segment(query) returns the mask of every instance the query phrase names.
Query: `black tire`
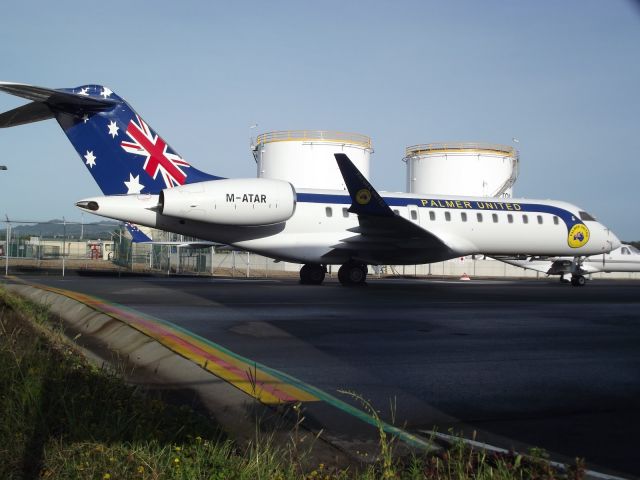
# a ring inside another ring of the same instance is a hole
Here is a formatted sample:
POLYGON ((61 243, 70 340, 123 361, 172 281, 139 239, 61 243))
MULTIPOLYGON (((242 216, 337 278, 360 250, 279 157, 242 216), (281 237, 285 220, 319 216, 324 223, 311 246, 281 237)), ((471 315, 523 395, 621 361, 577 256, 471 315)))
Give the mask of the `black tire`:
POLYGON ((323 283, 325 276, 326 271, 324 265, 310 265, 309 276, 309 283, 313 285, 319 285, 323 283))
POLYGON ((367 274, 367 269, 366 265, 354 263, 348 263, 341 266, 338 273, 338 278, 342 285, 349 286, 362 285, 365 283, 367 274))
POLYGON ((300 283, 303 284, 310 284, 309 278, 310 274, 310 265, 308 264, 304 264, 306 265, 303 265, 299 272, 300 276, 300 283))
POLYGON ((300 283, 308 285, 319 285, 323 283, 325 276, 325 268, 323 265, 311 264, 304 264, 300 271, 300 283))
POLYGON ((338 276, 339 282, 343 285, 348 285, 349 283, 347 272, 346 264, 340 267, 338 271, 338 276))
POLYGON ((573 275, 571 279, 571 285, 581 287, 585 286, 586 282, 586 278, 584 276, 580 275, 573 275))

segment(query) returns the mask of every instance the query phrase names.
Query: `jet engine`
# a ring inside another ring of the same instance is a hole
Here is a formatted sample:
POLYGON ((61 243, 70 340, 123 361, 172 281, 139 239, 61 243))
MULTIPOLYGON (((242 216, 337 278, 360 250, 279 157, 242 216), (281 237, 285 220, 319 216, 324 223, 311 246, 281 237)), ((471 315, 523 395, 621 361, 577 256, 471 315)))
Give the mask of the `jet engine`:
POLYGON ((228 179, 204 181, 165 189, 160 193, 158 211, 163 215, 201 222, 240 226, 257 226, 274 224, 288 220, 294 214, 296 206, 296 193, 294 187, 288 182, 280 180, 259 178, 249 178, 247 179, 228 179))

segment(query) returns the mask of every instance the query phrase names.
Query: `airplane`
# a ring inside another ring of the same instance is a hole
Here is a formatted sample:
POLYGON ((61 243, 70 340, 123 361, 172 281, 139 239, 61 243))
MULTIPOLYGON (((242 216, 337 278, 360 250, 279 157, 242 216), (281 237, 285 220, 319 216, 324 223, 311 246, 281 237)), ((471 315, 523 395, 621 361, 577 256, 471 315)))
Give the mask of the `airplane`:
POLYGON ((565 281, 565 274, 571 274, 571 284, 581 286, 587 282, 584 275, 601 272, 605 273, 620 272, 640 272, 640 251, 632 245, 624 244, 608 253, 587 257, 577 266, 573 257, 560 257, 542 258, 538 257, 522 258, 516 258, 494 257, 508 264, 544 273, 548 275, 560 275, 561 282, 565 281))
POLYGON ((136 225, 129 222, 125 222, 125 226, 132 238, 132 243, 159 245, 164 245, 188 248, 205 248, 219 246, 225 246, 222 244, 217 242, 194 240, 196 241, 164 241, 154 240, 146 234, 136 225))
POLYGON ((283 261, 301 263, 300 280, 302 284, 320 284, 324 281, 327 265, 341 265, 338 274, 339 282, 346 286, 365 284, 369 265, 432 263, 470 254, 560 256, 584 257, 608 252, 621 245, 615 234, 582 209, 566 202, 541 200, 442 196, 402 193, 378 193, 344 153, 334 155, 348 190, 297 189, 287 181, 264 178, 227 179, 198 170, 180 156, 120 97, 109 88, 99 85, 85 85, 74 88, 53 89, 0 81, 0 90, 30 100, 28 104, 0 114, 0 127, 9 127, 52 118, 56 119, 104 195, 79 200, 76 204, 80 209, 102 216, 221 243, 283 261))

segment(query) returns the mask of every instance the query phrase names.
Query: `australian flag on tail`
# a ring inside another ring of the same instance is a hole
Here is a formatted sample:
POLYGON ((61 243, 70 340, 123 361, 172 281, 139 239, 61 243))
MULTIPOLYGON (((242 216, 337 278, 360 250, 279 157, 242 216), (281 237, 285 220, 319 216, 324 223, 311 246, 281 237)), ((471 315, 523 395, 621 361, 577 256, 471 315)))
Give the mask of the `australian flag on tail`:
POLYGON ((50 89, 21 84, 0 82, 0 90, 32 100, 31 103, 0 115, 0 128, 52 118, 57 120, 101 190, 105 195, 120 194, 156 194, 166 188, 220 178, 195 169, 174 150, 121 98, 108 88, 100 85, 87 85, 70 89, 50 89))

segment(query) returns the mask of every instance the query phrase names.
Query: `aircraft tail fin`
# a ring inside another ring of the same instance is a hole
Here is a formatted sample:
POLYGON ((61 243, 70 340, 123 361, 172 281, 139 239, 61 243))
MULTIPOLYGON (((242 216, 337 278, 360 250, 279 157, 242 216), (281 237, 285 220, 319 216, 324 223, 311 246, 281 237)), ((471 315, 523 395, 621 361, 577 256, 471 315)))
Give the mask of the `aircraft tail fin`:
POLYGON ((100 85, 86 85, 69 89, 52 89, 16 83, 0 82, 0 90, 33 101, 28 104, 0 114, 0 127, 9 127, 52 118, 56 119, 79 155, 105 195, 150 193, 157 194, 163 189, 185 184, 221 178, 196 169, 182 158, 121 98, 108 88, 100 85))

